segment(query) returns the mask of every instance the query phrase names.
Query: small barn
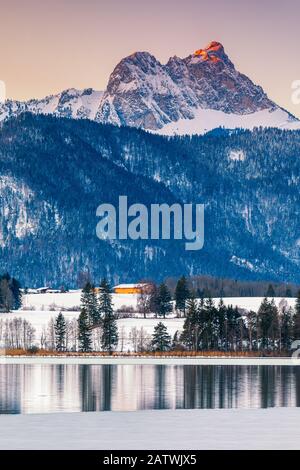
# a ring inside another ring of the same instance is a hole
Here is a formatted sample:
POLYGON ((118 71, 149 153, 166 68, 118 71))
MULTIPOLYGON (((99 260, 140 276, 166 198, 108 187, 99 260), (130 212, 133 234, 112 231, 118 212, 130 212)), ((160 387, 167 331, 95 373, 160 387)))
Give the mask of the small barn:
POLYGON ((139 283, 141 284, 120 284, 114 287, 113 290, 115 294, 139 294, 146 290, 148 290, 147 289, 149 285, 144 283, 139 283))

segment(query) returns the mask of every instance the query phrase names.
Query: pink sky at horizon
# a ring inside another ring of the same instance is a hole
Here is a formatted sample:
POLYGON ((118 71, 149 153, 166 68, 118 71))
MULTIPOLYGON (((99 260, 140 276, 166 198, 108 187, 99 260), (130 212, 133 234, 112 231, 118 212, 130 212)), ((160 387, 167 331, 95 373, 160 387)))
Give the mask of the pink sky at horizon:
POLYGON ((293 80, 300 80, 300 62, 297 48, 300 43, 300 29, 298 24, 300 16, 300 0, 251 0, 215 0, 212 4, 199 0, 186 0, 175 5, 174 0, 145 2, 136 0, 50 0, 0 0, 1 14, 0 38, 1 42, 0 79, 6 83, 8 98, 19 99, 40 98, 72 87, 81 89, 90 87, 100 90, 105 89, 110 73, 122 58, 138 50, 147 50, 164 63, 173 55, 184 57, 203 47, 212 40, 220 41, 224 46, 226 52, 239 70, 247 75, 256 83, 262 86, 271 99, 300 118, 300 107, 291 103, 291 87, 293 80))

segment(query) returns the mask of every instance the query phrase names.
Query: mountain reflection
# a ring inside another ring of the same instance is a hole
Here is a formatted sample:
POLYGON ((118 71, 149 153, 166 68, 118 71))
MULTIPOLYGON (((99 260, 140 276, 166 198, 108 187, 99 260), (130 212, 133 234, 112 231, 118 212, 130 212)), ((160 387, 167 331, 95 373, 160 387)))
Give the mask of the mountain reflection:
POLYGON ((45 364, 23 365, 7 365, 0 365, 0 414, 68 412, 83 411, 122 411, 150 409, 239 408, 258 408, 300 406, 300 368, 285 366, 244 366, 188 365, 184 366, 168 365, 53 365, 45 364))

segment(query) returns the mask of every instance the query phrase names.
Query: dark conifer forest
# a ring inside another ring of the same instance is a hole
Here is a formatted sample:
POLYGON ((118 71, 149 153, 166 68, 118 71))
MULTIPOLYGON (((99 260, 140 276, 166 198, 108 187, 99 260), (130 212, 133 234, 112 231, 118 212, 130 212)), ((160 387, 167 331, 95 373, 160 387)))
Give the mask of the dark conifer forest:
POLYGON ((79 121, 25 114, 1 124, 0 155, 1 225, 0 256, 2 271, 9 271, 26 287, 43 285, 76 287, 78 278, 87 271, 93 279, 108 278, 111 283, 136 281, 143 278, 152 279, 158 282, 168 277, 207 275, 215 277, 250 281, 265 280, 269 282, 300 283, 299 188, 300 162, 300 132, 274 129, 257 129, 253 131, 215 131, 202 136, 165 138, 135 129, 102 125, 86 120, 79 121), (154 203, 196 203, 205 205, 205 243, 202 251, 186 252, 184 240, 131 240, 101 241, 96 236, 96 208, 103 203, 111 203, 117 206, 119 195, 127 195, 129 204, 139 202, 148 206, 154 203))

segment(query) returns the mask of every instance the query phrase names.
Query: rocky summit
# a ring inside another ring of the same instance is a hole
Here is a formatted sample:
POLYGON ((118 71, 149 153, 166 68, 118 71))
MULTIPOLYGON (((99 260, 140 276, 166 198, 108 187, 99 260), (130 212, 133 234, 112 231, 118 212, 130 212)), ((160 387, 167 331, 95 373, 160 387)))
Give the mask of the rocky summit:
POLYGON ((94 120, 101 123, 140 128, 165 135, 186 134, 203 134, 215 128, 222 127, 230 129, 239 128, 253 129, 255 127, 274 127, 286 129, 300 129, 300 122, 286 111, 270 100, 262 88, 236 69, 220 42, 214 41, 204 47, 197 50, 185 58, 171 57, 166 64, 161 64, 150 52, 136 52, 121 60, 110 76, 106 90, 102 93, 91 89, 81 90, 70 89, 56 95, 52 95, 40 100, 33 100, 22 102, 8 100, 0 106, 0 121, 20 114, 26 110, 34 114, 51 114, 58 117, 94 120))

